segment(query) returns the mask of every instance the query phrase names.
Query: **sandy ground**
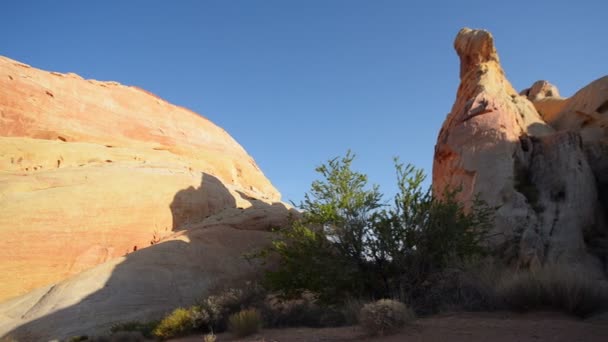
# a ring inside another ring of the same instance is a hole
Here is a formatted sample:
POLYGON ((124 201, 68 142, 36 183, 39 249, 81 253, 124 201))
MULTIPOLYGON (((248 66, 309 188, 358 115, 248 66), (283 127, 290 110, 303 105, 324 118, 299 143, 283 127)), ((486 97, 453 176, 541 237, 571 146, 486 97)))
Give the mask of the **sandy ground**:
MULTIPOLYGON (((254 336, 242 339, 235 338, 229 333, 218 334, 216 342, 229 341, 276 342, 291 341, 295 342, 308 341, 369 341, 386 342, 409 341, 452 341, 456 342, 495 341, 516 341, 520 342, 533 341, 594 342, 608 342, 608 319, 599 319, 583 321, 557 313, 539 313, 525 314, 503 313, 454 313, 419 319, 414 323, 406 327, 399 333, 395 335, 380 337, 367 337, 358 327, 324 328, 319 329, 304 328, 267 329, 254 336)), ((204 341, 202 335, 174 340, 182 342, 204 341)))

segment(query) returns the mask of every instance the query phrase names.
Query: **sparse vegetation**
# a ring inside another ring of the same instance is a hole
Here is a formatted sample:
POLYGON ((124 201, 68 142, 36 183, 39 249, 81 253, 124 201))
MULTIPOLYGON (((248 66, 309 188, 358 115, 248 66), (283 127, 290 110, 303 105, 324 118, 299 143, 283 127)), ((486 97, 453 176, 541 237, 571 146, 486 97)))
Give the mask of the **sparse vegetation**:
POLYGON ((305 326, 310 327, 337 326, 343 325, 346 321, 345 316, 342 311, 335 307, 324 305, 318 303, 318 296, 310 292, 302 292, 299 297, 286 297, 275 294, 271 294, 266 297, 261 309, 266 325, 271 327, 305 326))
POLYGON ((418 315, 427 315, 439 312, 454 311, 491 311, 504 307, 497 297, 495 288, 505 271, 505 266, 497 262, 485 258, 480 260, 474 260, 461 264, 454 265, 433 276, 413 291, 414 299, 410 305, 418 315))
POLYGON ((359 314, 359 322, 361 327, 370 335, 388 335, 396 332, 408 322, 412 321, 415 317, 413 311, 409 309, 402 303, 395 300, 384 299, 364 305, 359 314))
POLYGON ((242 337, 249 336, 256 333, 261 329, 262 323, 262 317, 259 312, 255 309, 245 309, 231 315, 229 318, 228 326, 230 331, 238 337, 242 337))
POLYGON ((344 324, 348 326, 353 326, 359 324, 359 314, 365 303, 363 300, 354 298, 347 298, 341 306, 340 311, 344 319, 344 324))
POLYGON ((349 152, 345 157, 333 159, 316 169, 324 179, 313 182, 311 190, 300 205, 304 213, 302 219, 279 231, 279 237, 271 247, 257 255, 262 258, 279 256, 279 268, 266 273, 266 285, 270 290, 282 292, 289 296, 296 296, 303 291, 309 291, 319 294, 320 303, 339 305, 347 298, 372 298, 397 297, 405 301, 412 301, 415 290, 437 273, 441 272, 451 263, 484 254, 482 241, 490 225, 492 210, 479 201, 472 204, 470 211, 465 211, 464 205, 456 200, 457 191, 446 191, 440 199, 421 187, 425 177, 421 170, 395 162, 397 177, 398 192, 391 205, 382 201, 382 195, 377 186, 368 186, 366 176, 350 169, 355 156, 349 152))
POLYGON ((508 308, 519 311, 544 310, 557 310, 583 318, 604 310, 608 310, 608 286, 590 278, 587 273, 568 268, 554 266, 544 268, 536 272, 529 271, 519 272, 503 278, 497 289, 498 296, 508 308))
POLYGON ((199 314, 199 313, 196 307, 190 308, 178 308, 162 319, 158 325, 153 329, 153 335, 162 339, 166 339, 178 336, 182 336, 195 330, 197 326, 196 320, 199 314))
POLYGON ((144 337, 149 338, 153 338, 153 331, 159 323, 159 321, 139 322, 141 321, 127 321, 129 322, 124 322, 113 325, 110 331, 113 335, 120 332, 137 332, 141 333, 144 337))
POLYGON ((217 336, 212 332, 209 333, 204 335, 203 340, 205 342, 216 342, 217 336))
POLYGON ((168 339, 198 332, 220 332, 225 331, 228 325, 228 319, 230 315, 246 307, 251 307, 255 305, 262 307, 264 295, 260 286, 248 283, 242 288, 230 288, 208 297, 193 306, 186 308, 178 308, 166 316, 160 321, 153 321, 144 323, 135 321, 121 323, 114 325, 111 329, 112 335, 121 332, 137 332, 148 338, 168 339))
POLYGON ((252 307, 263 300, 264 296, 263 289, 255 284, 247 284, 242 288, 229 288, 215 295, 210 296, 199 302, 197 306, 199 314, 196 326, 197 329, 218 331, 217 332, 226 330, 229 316, 245 308, 252 307))
MULTIPOLYGON (((488 258, 483 243, 492 221, 493 209, 476 199, 467 206, 457 200, 458 190, 447 190, 439 196, 422 187, 425 177, 421 170, 395 162, 398 191, 391 203, 384 202, 377 186, 368 186, 366 176, 351 169, 354 156, 349 152, 345 157, 333 159, 316 169, 324 179, 316 181, 300 206, 303 211, 302 218, 279 230, 271 246, 248 257, 264 261, 278 261, 278 266, 267 271, 262 287, 250 284, 238 289, 229 289, 204 299, 192 307, 176 309, 161 321, 148 323, 128 322, 113 327, 112 332, 137 331, 147 337, 166 339, 198 332, 222 332, 228 329, 238 336, 246 336, 257 332, 263 324, 267 327, 305 326, 316 327, 360 324, 369 334, 390 334, 415 318, 415 314, 426 315, 442 311, 461 310, 471 311, 509 309, 521 311, 536 310, 560 310, 583 318, 608 308, 608 288, 572 269, 552 267, 535 272, 513 272, 499 261, 488 258), (369 298, 391 298, 370 303, 364 304, 369 298)), ((518 175, 519 188, 534 205, 536 197, 530 177, 525 172, 518 175)), ((205 341, 215 341, 215 334, 204 335, 205 341)))

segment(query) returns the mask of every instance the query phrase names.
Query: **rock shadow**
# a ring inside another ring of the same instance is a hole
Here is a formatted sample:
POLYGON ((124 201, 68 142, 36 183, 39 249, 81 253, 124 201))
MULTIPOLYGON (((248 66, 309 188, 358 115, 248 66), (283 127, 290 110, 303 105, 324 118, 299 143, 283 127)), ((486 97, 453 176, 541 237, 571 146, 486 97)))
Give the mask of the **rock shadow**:
POLYGON ((210 174, 203 174, 200 187, 191 187, 178 191, 169 207, 173 216, 175 233, 166 240, 97 266, 51 286, 33 291, 26 295, 0 304, 0 311, 6 321, 0 323, 0 336, 13 338, 18 341, 42 341, 68 338, 72 336, 108 334, 112 324, 134 320, 143 321, 157 319, 179 306, 192 305, 213 290, 254 276, 260 273, 258 268, 245 260, 242 255, 268 242, 271 236, 267 230, 272 224, 272 217, 287 217, 292 210, 279 203, 270 204, 240 195, 253 205, 245 210, 236 206, 237 201, 220 180, 210 174))
POLYGON ((173 218, 172 229, 175 231, 194 223, 200 222, 207 217, 227 208, 236 208, 236 200, 230 192, 219 179, 214 176, 207 174, 203 174, 201 181, 201 185, 197 188, 191 186, 176 193, 172 202, 169 207, 173 218))

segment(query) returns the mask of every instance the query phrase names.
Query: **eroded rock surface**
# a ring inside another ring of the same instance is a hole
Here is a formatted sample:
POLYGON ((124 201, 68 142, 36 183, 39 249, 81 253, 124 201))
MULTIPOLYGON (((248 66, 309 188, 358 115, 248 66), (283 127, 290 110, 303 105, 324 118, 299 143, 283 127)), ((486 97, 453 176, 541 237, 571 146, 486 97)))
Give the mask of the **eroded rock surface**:
POLYGON ((545 88, 556 89, 543 97, 538 97, 531 93, 527 95, 539 112, 548 123, 557 130, 576 132, 582 137, 582 144, 589 164, 593 172, 600 201, 600 205, 603 215, 600 215, 599 223, 590 227, 587 240, 589 248, 601 257, 604 263, 608 263, 608 232, 605 227, 608 220, 608 75, 592 82, 580 90, 570 98, 563 98, 556 94, 557 88, 546 81, 539 81, 534 84, 544 84, 545 88))
POLYGON ((440 195, 446 187, 462 187, 459 199, 469 204, 477 193, 490 205, 499 207, 496 214, 494 230, 491 234, 493 247, 505 259, 522 267, 539 267, 546 263, 574 263, 599 274, 602 266, 597 254, 591 253, 585 240, 591 236, 590 231, 603 230, 602 210, 598 200, 598 192, 591 164, 585 152, 584 135, 579 131, 559 132, 548 118, 558 118, 554 111, 561 111, 568 107, 559 96, 557 89, 546 82, 537 82, 533 87, 518 94, 506 78, 490 33, 482 30, 462 29, 455 39, 455 48, 460 58, 460 84, 455 102, 440 131, 435 151, 433 171, 433 191, 440 195), (543 102, 545 110, 541 116, 535 104, 543 102), (535 100, 534 106, 527 98, 535 100))
POLYGON ((269 243, 270 229, 286 225, 288 218, 299 214, 280 202, 280 195, 241 146, 222 129, 195 113, 173 105, 138 88, 83 79, 73 74, 48 73, 0 56, 0 209, 0 323, 0 338, 8 336, 19 341, 38 341, 67 338, 76 335, 105 334, 113 323, 134 320, 157 319, 178 306, 191 305, 212 291, 258 276, 261 272, 242 256, 269 243))
POLYGON ((242 147, 222 129, 196 113, 169 103, 141 89, 112 82, 85 80, 74 74, 64 74, 42 71, 4 57, 0 58, 0 209, 0 301, 26 293, 32 289, 54 283, 102 263, 151 245, 186 225, 199 223, 205 218, 226 208, 244 207, 248 203, 244 198, 255 198, 271 203, 280 200, 280 195, 242 147))

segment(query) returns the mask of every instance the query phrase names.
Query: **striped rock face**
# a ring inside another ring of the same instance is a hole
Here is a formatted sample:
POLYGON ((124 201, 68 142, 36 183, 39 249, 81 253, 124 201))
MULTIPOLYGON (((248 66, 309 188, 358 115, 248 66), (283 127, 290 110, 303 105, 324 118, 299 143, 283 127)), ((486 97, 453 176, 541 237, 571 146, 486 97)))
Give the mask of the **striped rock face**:
POLYGON ((4 57, 0 59, 0 301, 26 293, 32 289, 52 284, 102 263, 154 244, 176 231, 198 223, 226 208, 249 207, 253 198, 268 203, 280 201, 280 195, 243 148, 224 130, 203 117, 184 108, 173 105, 141 89, 112 82, 85 80, 74 74, 64 74, 42 71, 4 57))
MULTIPOLYGON (((540 83, 520 94, 515 91, 504 75, 491 33, 481 30, 462 29, 455 39, 455 48, 460 58, 460 84, 455 102, 440 131, 435 151, 433 171, 433 191, 440 196, 446 187, 463 187, 458 198, 468 205, 476 194, 491 205, 498 207, 491 242, 500 256, 521 267, 539 267, 546 263, 564 263, 582 265, 592 272, 606 271, 597 254, 590 254, 589 241, 606 234, 602 207, 598 197, 598 187, 580 131, 557 130, 547 119, 557 117, 553 112, 542 116, 527 96, 539 101, 559 97, 557 89, 548 84, 540 83)), ((558 100, 545 107, 552 108, 569 108, 558 100)))

